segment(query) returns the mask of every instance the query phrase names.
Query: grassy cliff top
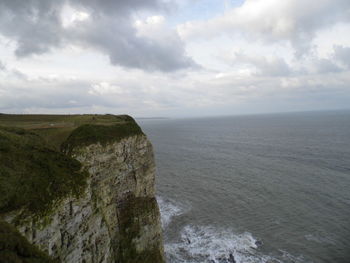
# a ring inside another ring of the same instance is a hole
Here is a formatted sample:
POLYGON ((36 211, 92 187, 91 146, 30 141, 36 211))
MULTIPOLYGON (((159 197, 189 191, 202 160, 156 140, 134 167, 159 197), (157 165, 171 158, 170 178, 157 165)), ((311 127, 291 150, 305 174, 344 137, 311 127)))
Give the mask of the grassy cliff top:
POLYGON ((0 114, 0 126, 13 127, 21 128, 35 133, 39 135, 53 148, 57 150, 60 150, 62 144, 76 128, 86 124, 102 126, 119 125, 121 128, 124 124, 127 126, 133 125, 138 127, 133 118, 127 115, 113 115, 109 114, 103 115, 86 114, 82 115, 30 115, 0 114))
POLYGON ((28 242, 26 238, 21 235, 16 229, 16 228, 5 222, 0 220, 0 262, 15 263, 53 263, 57 262, 50 258, 36 247, 28 242))
POLYGON ((0 114, 0 126, 7 126, 18 127, 26 129, 46 128, 65 127, 77 127, 83 124, 91 123, 100 124, 108 124, 124 122, 133 120, 131 116, 125 115, 115 115, 109 114, 101 115, 97 114, 57 115, 49 115, 41 114, 43 115, 33 114, 0 114))
POLYGON ((76 160, 62 153, 49 148, 40 136, 32 132, 20 128, 0 127, 0 214, 21 208, 24 208, 24 212, 40 217, 51 211, 56 202, 69 195, 78 195, 85 189, 87 172, 81 171, 81 164, 76 160))
POLYGON ((143 134, 141 128, 137 125, 135 121, 130 121, 126 123, 118 123, 110 125, 99 125, 87 124, 83 125, 72 131, 68 138, 63 142, 61 146, 61 150, 66 153, 71 153, 73 149, 82 146, 87 146, 91 144, 98 143, 104 145, 110 142, 115 142, 119 141, 124 138, 134 135, 143 134))
POLYGON ((50 211, 56 202, 69 195, 74 194, 78 195, 85 189, 87 172, 81 171, 81 163, 69 156, 74 148, 99 143, 103 145, 110 142, 115 142, 132 135, 143 134, 141 129, 132 118, 126 115, 117 116, 113 115, 12 115, 0 114, 0 214, 21 208, 25 211, 40 217, 50 211))

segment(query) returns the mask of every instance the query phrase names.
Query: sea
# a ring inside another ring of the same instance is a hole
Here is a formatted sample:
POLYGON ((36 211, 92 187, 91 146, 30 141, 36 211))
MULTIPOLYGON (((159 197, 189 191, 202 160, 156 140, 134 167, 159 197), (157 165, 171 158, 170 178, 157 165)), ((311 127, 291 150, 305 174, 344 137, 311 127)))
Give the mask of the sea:
POLYGON ((291 113, 183 119, 141 119, 137 121, 153 144, 157 168, 157 197, 160 208, 164 235, 165 252, 167 263, 274 263, 279 262, 292 263, 350 263, 350 111, 291 113))

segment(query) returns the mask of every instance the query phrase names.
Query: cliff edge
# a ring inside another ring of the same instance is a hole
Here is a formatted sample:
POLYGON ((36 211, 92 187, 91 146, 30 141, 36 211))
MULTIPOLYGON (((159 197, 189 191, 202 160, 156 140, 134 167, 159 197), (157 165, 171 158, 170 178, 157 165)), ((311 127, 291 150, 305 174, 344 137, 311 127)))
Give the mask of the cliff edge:
MULTIPOLYGON (((33 247, 33 251, 44 258, 43 252, 56 262, 79 262, 84 263, 101 262, 160 263, 164 261, 160 215, 155 196, 155 167, 152 146, 134 120, 130 116, 98 115, 84 115, 70 116, 75 125, 62 115, 51 119, 47 116, 50 126, 31 122, 25 129, 4 127, 0 128, 0 190, 2 194, 0 198, 0 218, 16 228, 6 232, 13 233, 17 229, 33 247), (37 252, 36 247, 42 251, 37 252)), ((1 242, 2 237, 0 232, 0 263, 3 252, 17 254, 1 242)), ((19 260, 3 262, 30 262, 32 261, 19 260)), ((11 119, 8 115, 0 118, 4 118, 7 122, 11 119)), ((0 225, 8 226, 3 221, 0 225)), ((32 119, 38 118, 32 115, 32 119)))

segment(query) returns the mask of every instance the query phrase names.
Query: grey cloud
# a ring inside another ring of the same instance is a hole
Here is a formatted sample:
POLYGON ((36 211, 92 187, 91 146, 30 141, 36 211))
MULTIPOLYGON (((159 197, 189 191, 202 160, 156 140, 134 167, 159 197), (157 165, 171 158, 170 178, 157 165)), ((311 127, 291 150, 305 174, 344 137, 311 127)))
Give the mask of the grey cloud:
POLYGON ((52 47, 56 47, 60 45, 62 40, 62 29, 60 21, 60 12, 64 2, 61 0, 54 1, 32 0, 25 1, 13 0, 0 0, 0 32, 7 37, 14 39, 17 43, 16 55, 20 57, 26 56, 32 54, 41 54, 49 51, 52 47))
POLYGON ((17 79, 24 80, 28 80, 28 76, 24 73, 21 71, 17 69, 12 69, 10 72, 11 75, 17 79))
POLYGON ((288 76, 291 72, 291 70, 289 66, 285 61, 284 59, 280 58, 267 59, 266 57, 260 56, 252 56, 244 55, 246 54, 240 52, 236 52, 234 58, 234 63, 238 63, 248 64, 253 66, 259 71, 259 75, 276 77, 281 76, 288 76))
POLYGON ((33 107, 51 109, 60 109, 80 107, 90 107, 95 103, 99 103, 99 98, 94 98, 86 94, 86 90, 90 85, 90 83, 79 81, 80 82, 57 83, 57 82, 51 84, 39 82, 30 83, 26 82, 19 85, 14 84, 0 85, 0 110, 14 109, 18 112, 20 112, 27 108, 33 107), (71 101, 77 101, 72 105, 71 101), (34 88, 29 85, 35 85, 34 88))
POLYGON ((328 0, 320 2, 321 1, 305 0, 298 0, 300 1, 295 1, 296 3, 291 10, 293 22, 295 25, 293 29, 289 33, 289 39, 295 49, 296 55, 298 57, 302 56, 312 48, 312 41, 318 31, 341 22, 350 22, 350 1, 346 0, 328 0))
POLYGON ((261 72, 263 75, 274 76, 287 76, 289 75, 291 71, 289 67, 286 62, 282 59, 280 58, 278 58, 271 61, 263 60, 257 63, 256 66, 257 64, 260 68, 261 72))
POLYGON ((201 37, 205 39, 215 37, 224 33, 230 36, 242 35, 251 40, 261 40, 268 43, 282 41, 287 41, 294 47, 296 56, 300 57, 309 51, 312 47, 312 41, 316 33, 320 30, 331 26, 337 23, 350 21, 350 1, 346 0, 325 0, 321 1, 307 0, 269 0, 271 1, 246 0, 242 6, 229 10, 222 15, 206 21, 200 21, 188 22, 178 27, 179 31, 183 38, 196 38, 201 37))
POLYGON ((28 80, 28 76, 23 72, 20 70, 15 68, 11 68, 7 66, 3 63, 0 60, 0 72, 1 70, 4 74, 3 75, 4 78, 3 81, 7 78, 13 79, 16 80, 28 80))
POLYGON ((138 109, 143 110, 153 108, 148 103, 154 103, 163 107, 169 107, 170 104, 178 105, 175 101, 183 101, 183 96, 179 95, 175 88, 169 92, 167 85, 171 85, 167 79, 160 73, 150 74, 138 72, 138 76, 151 75, 140 81, 138 78, 125 76, 125 79, 121 76, 117 81, 109 83, 110 85, 100 93, 94 93, 88 92, 98 83, 91 81, 81 81, 65 79, 60 78, 53 80, 42 78, 31 80, 18 79, 18 81, 4 81, 0 83, 0 112, 23 112, 30 108, 39 109, 47 109, 47 112, 78 112, 80 108, 84 110, 93 111, 96 107, 113 109, 116 112, 129 112, 138 109), (157 83, 161 82, 161 87, 153 91, 151 87, 154 83, 152 79, 153 75, 158 75, 157 79, 157 83), (120 92, 114 93, 113 87, 120 87, 120 92))
POLYGON ((4 63, 0 61, 0 71, 5 71, 6 69, 6 67, 4 63))
POLYGON ((120 1, 105 0, 101 1, 93 0, 59 0, 55 1, 37 0, 22 1, 18 0, 0 0, 0 33, 16 41, 17 45, 15 52, 17 56, 21 57, 49 52, 54 48, 61 47, 68 43, 80 44, 85 46, 94 48, 108 55, 112 64, 127 67, 153 71, 155 70, 170 71, 196 66, 193 60, 187 56, 180 38, 176 43, 165 44, 150 38, 138 36, 133 24, 132 14, 145 9, 166 9, 167 5, 159 0, 143 0, 120 1), (77 22, 75 26, 66 28, 62 25, 61 17, 64 5, 68 3, 78 9, 90 12, 90 20, 77 22))
POLYGON ((172 74, 178 81, 170 81, 169 75, 158 73, 153 74, 137 71, 133 75, 123 74, 114 81, 110 82, 111 87, 116 86, 122 88, 122 94, 113 93, 113 89, 105 89, 106 93, 92 94, 88 92, 97 82, 66 80, 58 79, 54 81, 33 80, 17 82, 0 82, 0 112, 24 112, 33 110, 59 113, 86 112, 111 112, 118 113, 125 112, 139 116, 165 115, 169 113, 186 116, 193 114, 201 115, 211 113, 213 109, 219 114, 236 112, 230 109, 234 106, 240 113, 259 112, 267 106, 272 111, 285 111, 289 108, 308 109, 321 109, 347 107, 350 96, 348 84, 350 80, 349 72, 341 72, 326 74, 318 74, 299 76, 276 77, 268 76, 253 76, 249 78, 239 78, 233 70, 231 75, 216 77, 216 73, 210 72, 196 72, 180 78, 181 74, 172 74))
POLYGON ((72 29, 69 33, 73 40, 93 47, 103 52, 108 55, 112 64, 116 65, 120 65, 132 68, 138 68, 151 71, 160 69, 163 71, 172 71, 195 66, 195 63, 190 58, 185 55, 185 50, 180 41, 176 43, 169 42, 165 45, 153 40, 138 36, 135 28, 130 25, 129 20, 123 18, 115 19, 104 17, 102 18, 97 18, 90 22, 81 24, 81 26, 72 29))
POLYGON ((332 62, 331 60, 327 59, 320 59, 316 62, 316 66, 317 72, 322 73, 329 73, 340 72, 342 69, 332 62))
POLYGON ((334 45, 334 56, 337 60, 341 62, 345 65, 349 67, 350 67, 350 47, 345 47, 336 45, 335 47, 334 45))
POLYGON ((345 71, 340 73, 322 74, 308 76, 292 76, 279 78, 258 76, 250 78, 236 78, 235 75, 225 77, 209 83, 206 85, 215 86, 215 90, 220 90, 223 95, 222 100, 227 106, 231 100, 231 104, 236 104, 241 113, 247 111, 246 106, 250 104, 254 112, 261 112, 268 107, 270 112, 276 112, 287 111, 291 109, 306 110, 348 108, 348 101, 350 98, 350 94, 348 85, 349 77, 345 71))
MULTIPOLYGON (((301 67, 290 66, 283 58, 275 57, 271 58, 267 58, 263 56, 249 56, 242 52, 235 52, 234 58, 229 60, 234 64, 239 65, 246 64, 254 67, 257 71, 256 75, 261 76, 279 77, 296 76, 303 76, 311 74, 316 74, 335 73, 344 71, 344 68, 339 66, 336 60, 332 58, 332 59, 321 58, 314 57, 303 59, 298 60, 301 67)), ((337 57, 337 60, 342 60, 346 63, 348 55, 350 59, 350 47, 348 50, 345 48, 339 47, 335 49, 337 50, 334 56, 337 57)))
POLYGON ((305 60, 301 60, 300 62, 306 62, 302 70, 298 72, 301 76, 311 74, 330 74, 335 73, 346 72, 349 65, 350 67, 350 48, 339 46, 334 46, 334 51, 332 55, 331 53, 329 58, 319 58, 315 56, 305 60))
POLYGON ((126 1, 120 0, 69 0, 71 5, 79 7, 84 8, 89 11, 96 14, 102 14, 100 13, 108 14, 129 15, 133 10, 138 9, 155 9, 153 8, 162 9, 166 9, 166 5, 162 1, 158 0, 130 0, 126 1))

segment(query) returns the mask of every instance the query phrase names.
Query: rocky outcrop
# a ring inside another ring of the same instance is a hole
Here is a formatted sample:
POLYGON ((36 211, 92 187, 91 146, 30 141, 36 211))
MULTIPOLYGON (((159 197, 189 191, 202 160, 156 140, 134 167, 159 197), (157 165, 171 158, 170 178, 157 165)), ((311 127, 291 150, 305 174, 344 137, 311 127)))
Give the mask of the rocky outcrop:
POLYGON ((1 220, 0 221, 0 262, 5 263, 23 262, 28 263, 57 263, 51 259, 36 247, 28 242, 28 240, 19 233, 15 227, 1 220))
POLYGON ((27 239, 30 243, 36 245, 54 259, 60 262, 84 263, 95 262, 104 263, 115 262, 122 263, 126 262, 135 263, 139 262, 152 263, 164 262, 161 227, 159 210, 155 197, 155 167, 152 146, 143 133, 124 137, 120 140, 105 143, 95 142, 88 145, 76 146, 70 151, 70 155, 81 163, 83 168, 89 172, 85 189, 79 197, 71 195, 59 201, 50 214, 39 218, 28 216, 18 223, 18 217, 22 210, 11 211, 1 215, 3 219, 15 226, 27 239))

